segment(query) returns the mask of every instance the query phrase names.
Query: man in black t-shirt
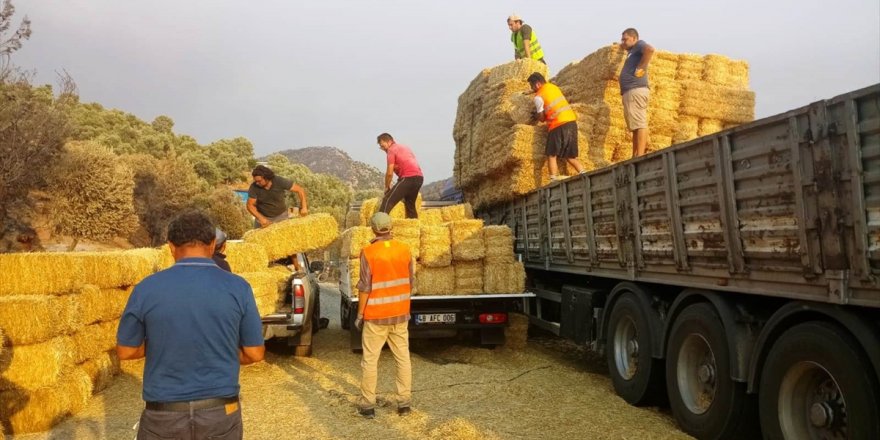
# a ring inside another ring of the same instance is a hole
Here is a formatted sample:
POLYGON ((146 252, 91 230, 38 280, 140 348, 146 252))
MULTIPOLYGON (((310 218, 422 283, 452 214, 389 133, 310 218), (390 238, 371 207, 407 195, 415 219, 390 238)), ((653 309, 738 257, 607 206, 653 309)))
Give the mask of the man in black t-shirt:
POLYGON ((301 204, 299 213, 302 217, 308 214, 308 205, 304 189, 288 179, 278 176, 269 168, 263 165, 258 165, 252 172, 254 181, 250 186, 248 193, 247 209, 255 218, 254 228, 262 228, 274 223, 289 218, 286 197, 289 192, 297 193, 301 204))

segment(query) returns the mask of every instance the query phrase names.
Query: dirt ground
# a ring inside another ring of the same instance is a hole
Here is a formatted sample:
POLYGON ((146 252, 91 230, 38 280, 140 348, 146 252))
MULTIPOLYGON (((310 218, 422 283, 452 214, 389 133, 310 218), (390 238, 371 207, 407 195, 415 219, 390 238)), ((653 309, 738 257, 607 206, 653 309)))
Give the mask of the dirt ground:
MULTIPOLYGON (((380 406, 375 419, 367 421, 356 414, 354 403, 359 392, 360 358, 348 349, 349 333, 339 327, 339 293, 329 284, 322 284, 322 314, 332 320, 330 326, 316 335, 313 358, 295 358, 283 348, 272 348, 264 362, 241 369, 243 419, 246 439, 517 439, 521 438, 574 439, 676 439, 689 437, 677 429, 669 413, 653 408, 633 408, 615 395, 602 359, 549 335, 531 334, 526 350, 484 349, 466 341, 414 340, 412 344, 413 382, 413 413, 407 417, 398 417, 393 401, 393 361, 389 351, 381 357, 379 371, 380 406)), ((143 405, 140 398, 143 361, 124 362, 123 372, 108 389, 95 396, 86 410, 56 426, 51 432, 14 436, 14 440, 61 439, 134 439, 134 427, 143 405)))

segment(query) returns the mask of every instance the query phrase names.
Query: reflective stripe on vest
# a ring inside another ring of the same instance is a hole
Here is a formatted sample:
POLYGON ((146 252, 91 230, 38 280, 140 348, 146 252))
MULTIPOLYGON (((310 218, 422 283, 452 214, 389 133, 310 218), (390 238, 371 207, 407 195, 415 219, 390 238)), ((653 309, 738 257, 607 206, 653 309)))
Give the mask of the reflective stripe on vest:
POLYGON ((410 275, 411 253, 407 245, 395 240, 379 240, 364 248, 363 252, 371 274, 371 288, 364 312, 364 318, 368 320, 388 318, 402 316, 409 313, 411 288, 410 275))
POLYGON ((544 111, 545 119, 548 124, 548 129, 552 130, 567 122, 576 121, 576 115, 561 91, 556 85, 550 83, 546 83, 538 90, 537 95, 542 98, 544 105, 544 111))
MULTIPOLYGON (((530 43, 531 59, 538 60, 542 59, 544 56, 543 51, 533 28, 530 43)), ((511 34, 511 40, 514 46, 518 58, 525 58, 525 48, 521 32, 517 32, 511 34)))

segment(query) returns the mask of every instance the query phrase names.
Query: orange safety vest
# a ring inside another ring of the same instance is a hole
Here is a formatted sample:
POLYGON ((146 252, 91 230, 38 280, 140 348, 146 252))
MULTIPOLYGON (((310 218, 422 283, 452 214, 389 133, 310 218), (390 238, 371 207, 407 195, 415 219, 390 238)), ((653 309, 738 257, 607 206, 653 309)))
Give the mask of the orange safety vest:
POLYGON ((395 240, 381 240, 375 242, 363 249, 364 255, 371 273, 371 289, 364 312, 364 319, 369 320, 397 317, 408 314, 410 310, 410 296, 411 292, 410 275, 411 253, 407 245, 395 240))
POLYGON ((537 91, 537 95, 543 99, 545 120, 547 121, 549 130, 553 130, 559 126, 567 122, 576 121, 576 115, 561 91, 556 85, 550 83, 546 83, 537 91))

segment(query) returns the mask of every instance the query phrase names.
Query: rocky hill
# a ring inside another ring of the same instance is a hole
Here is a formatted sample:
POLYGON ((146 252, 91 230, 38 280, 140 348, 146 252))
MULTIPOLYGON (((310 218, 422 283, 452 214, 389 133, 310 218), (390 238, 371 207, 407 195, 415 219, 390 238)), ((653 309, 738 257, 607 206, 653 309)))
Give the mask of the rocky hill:
POLYGON ((329 174, 351 184, 353 189, 360 190, 382 189, 384 173, 375 167, 359 161, 354 160, 345 152, 337 148, 324 146, 325 147, 309 147, 298 149, 290 149, 276 152, 287 157, 291 162, 303 164, 313 172, 329 174))

